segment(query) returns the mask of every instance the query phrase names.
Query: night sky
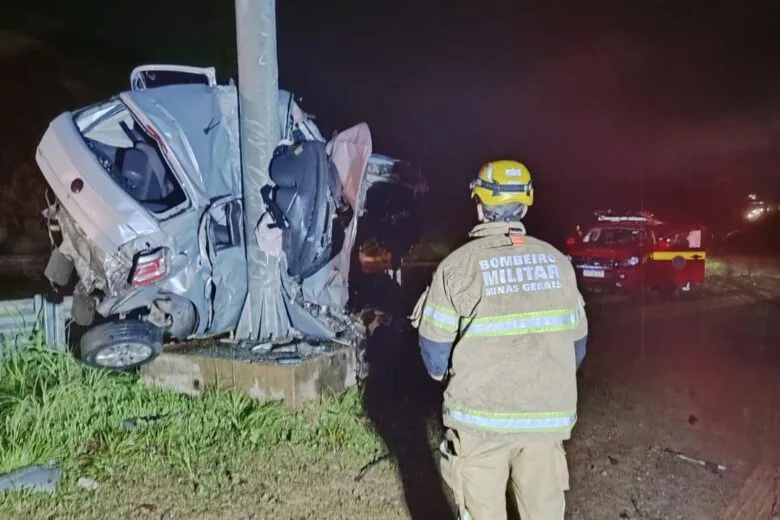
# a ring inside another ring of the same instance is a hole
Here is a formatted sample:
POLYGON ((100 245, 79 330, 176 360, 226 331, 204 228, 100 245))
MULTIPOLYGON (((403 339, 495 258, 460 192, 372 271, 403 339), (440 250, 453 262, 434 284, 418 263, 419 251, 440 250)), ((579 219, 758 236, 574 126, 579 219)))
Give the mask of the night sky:
POLYGON ((364 118, 373 126, 378 144, 389 151, 398 150, 433 167, 446 164, 452 179, 463 179, 484 160, 503 155, 526 159, 539 175, 628 175, 639 168, 647 175, 666 173, 693 159, 748 152, 761 155, 777 148, 780 129, 780 33, 779 2, 571 2, 565 9, 562 2, 488 2, 428 2, 416 8, 399 3, 366 2, 340 8, 298 9, 297 1, 279 4, 279 57, 283 84, 304 96, 304 105, 331 125, 344 126, 364 118))
POLYGON ((431 180, 436 196, 467 212, 466 185, 483 161, 501 157, 519 158, 531 166, 539 192, 539 205, 564 192, 567 198, 594 177, 631 178, 634 194, 643 198, 646 183, 663 176, 710 178, 717 176, 779 178, 780 153, 780 2, 500 2, 429 2, 418 8, 403 2, 365 2, 346 7, 299 8, 298 1, 279 4, 279 52, 282 83, 304 97, 303 106, 318 115, 326 129, 368 120, 378 149, 416 161, 431 180))
MULTIPOLYGON (((538 189, 537 202, 548 209, 565 195, 570 198, 595 178, 608 177, 632 181, 641 197, 646 185, 664 176, 699 178, 760 176, 776 185, 780 157, 780 2, 776 1, 512 1, 424 1, 319 2, 286 0, 277 2, 280 85, 303 97, 302 108, 314 114, 325 135, 365 120, 372 129, 376 151, 414 161, 431 182, 437 207, 468 211, 467 184, 484 161, 502 157, 521 158, 531 169, 538 189)), ((138 0, 125 5, 82 0, 79 10, 63 2, 41 1, 26 3, 25 17, 0 16, 0 28, 16 18, 42 38, 79 39, 88 48, 140 62, 173 62, 218 65, 222 73, 236 73, 233 1, 138 0)))

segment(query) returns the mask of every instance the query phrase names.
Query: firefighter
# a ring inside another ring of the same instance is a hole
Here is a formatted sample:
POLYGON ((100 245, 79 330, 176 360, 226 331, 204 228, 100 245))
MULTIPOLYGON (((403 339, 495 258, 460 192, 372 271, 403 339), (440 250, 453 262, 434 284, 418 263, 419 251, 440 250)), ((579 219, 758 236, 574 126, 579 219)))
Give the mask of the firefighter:
POLYGON ((567 257, 551 245, 527 235, 521 220, 535 199, 530 173, 522 163, 506 159, 485 164, 470 186, 480 222, 470 233, 470 240, 447 257, 435 271, 431 284, 420 298, 410 319, 418 329, 422 359, 431 377, 446 384, 442 417, 447 430, 440 449, 442 478, 454 492, 460 518, 482 520, 506 519, 506 492, 509 481, 522 520, 563 520, 565 507, 564 492, 569 486, 568 470, 562 441, 569 439, 577 416, 576 370, 584 357, 587 329, 584 302, 578 290, 574 270, 567 257))

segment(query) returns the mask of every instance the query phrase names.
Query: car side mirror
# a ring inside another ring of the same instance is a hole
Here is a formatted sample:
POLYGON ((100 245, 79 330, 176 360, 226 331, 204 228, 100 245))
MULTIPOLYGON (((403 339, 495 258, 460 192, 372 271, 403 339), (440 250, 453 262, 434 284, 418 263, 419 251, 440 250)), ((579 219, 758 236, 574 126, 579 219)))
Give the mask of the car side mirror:
POLYGON ((578 244, 582 242, 582 235, 583 237, 582 231, 580 225, 575 226, 573 235, 569 236, 566 241, 566 245, 570 247, 578 244))

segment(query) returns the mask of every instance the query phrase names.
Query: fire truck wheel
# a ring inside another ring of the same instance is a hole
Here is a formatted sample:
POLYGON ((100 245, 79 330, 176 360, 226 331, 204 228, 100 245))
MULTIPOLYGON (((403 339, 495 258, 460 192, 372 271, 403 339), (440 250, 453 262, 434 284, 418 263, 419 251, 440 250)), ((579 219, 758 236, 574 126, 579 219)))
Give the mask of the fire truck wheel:
POLYGON ((684 257, 677 255, 679 256, 675 256, 672 260, 672 267, 676 270, 680 271, 684 270, 686 265, 686 261, 684 257))

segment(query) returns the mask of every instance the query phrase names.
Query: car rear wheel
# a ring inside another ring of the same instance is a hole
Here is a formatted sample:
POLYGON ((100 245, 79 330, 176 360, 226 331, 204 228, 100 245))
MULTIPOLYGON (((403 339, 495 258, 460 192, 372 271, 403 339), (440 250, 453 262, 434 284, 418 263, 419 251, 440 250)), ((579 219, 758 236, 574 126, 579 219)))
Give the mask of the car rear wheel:
POLYGON ((91 329, 85 333, 80 342, 80 351, 82 360, 87 364, 93 367, 112 370, 132 370, 157 358, 162 353, 163 332, 160 328, 148 322, 137 320, 120 320, 102 324, 91 329))

